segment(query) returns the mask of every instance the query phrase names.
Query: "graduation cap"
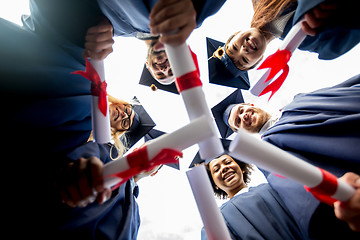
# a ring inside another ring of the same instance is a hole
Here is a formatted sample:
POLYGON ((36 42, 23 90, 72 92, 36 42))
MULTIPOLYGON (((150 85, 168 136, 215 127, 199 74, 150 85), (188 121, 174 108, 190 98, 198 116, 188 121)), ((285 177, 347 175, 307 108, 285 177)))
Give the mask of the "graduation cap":
MULTIPOLYGON (((134 145, 144 136, 156 125, 144 108, 141 104, 135 104, 131 106, 135 113, 134 119, 132 124, 128 131, 126 131, 127 142, 128 142, 127 146, 130 148, 134 145)), ((135 96, 133 100, 138 101, 136 97, 135 96)))
MULTIPOLYGON (((145 142, 152 140, 166 133, 155 129, 152 129, 145 135, 144 140, 145 138, 145 142)), ((175 169, 180 170, 179 162, 176 163, 164 164, 175 169)))
POLYGON ((146 66, 146 64, 144 64, 144 66, 141 77, 139 83, 140 84, 146 86, 148 86, 154 91, 158 89, 159 89, 176 94, 179 94, 175 84, 175 81, 170 84, 163 84, 159 83, 156 79, 155 80, 149 71, 146 66))
POLYGON ((220 134, 222 138, 228 138, 233 132, 233 130, 229 127, 228 120, 231 110, 235 105, 240 103, 244 103, 244 100, 240 89, 237 89, 227 97, 211 109, 213 115, 215 119, 215 121, 218 127, 220 134))
POLYGON ((250 88, 250 84, 248 75, 247 71, 240 70, 234 65, 232 61, 224 50, 221 59, 213 56, 214 52, 220 47, 224 47, 225 49, 225 44, 216 40, 210 38, 206 38, 208 59, 209 79, 210 83, 231 87, 248 90, 250 88))
MULTIPOLYGON (((198 151, 190 165, 189 168, 195 167, 195 164, 200 164, 204 162, 207 163, 211 161, 216 158, 206 160, 201 158, 200 155, 199 151, 198 151)), ((229 150, 228 151, 231 142, 232 141, 227 139, 221 138, 220 139, 224 149, 224 152, 220 155, 218 157, 225 154, 228 154, 229 150)))

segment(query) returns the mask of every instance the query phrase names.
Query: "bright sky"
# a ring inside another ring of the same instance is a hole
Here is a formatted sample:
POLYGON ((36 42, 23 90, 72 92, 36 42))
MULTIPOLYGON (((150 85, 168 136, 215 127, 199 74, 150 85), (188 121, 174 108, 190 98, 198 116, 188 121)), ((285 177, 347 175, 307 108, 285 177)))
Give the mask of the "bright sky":
MULTIPOLYGON (((139 181, 140 193, 137 200, 140 209, 141 221, 138 238, 140 240, 169 239, 173 240, 184 239, 199 239, 202 222, 185 173, 198 149, 197 145, 183 151, 184 157, 181 161, 181 170, 177 171, 168 167, 163 167, 156 176, 143 179, 139 181)), ((105 61, 106 77, 108 84, 108 92, 115 97, 129 101, 133 96, 137 96, 156 124, 155 129, 167 132, 171 132, 190 122, 182 100, 181 96, 165 92, 160 90, 153 92, 147 87, 138 84, 146 55, 146 46, 142 41, 132 38, 125 38, 115 37, 114 51, 105 61)), ((328 61, 322 61, 317 58, 317 54, 305 52, 299 50, 295 51, 289 63, 290 72, 281 89, 268 101, 268 96, 256 97, 243 90, 244 99, 270 112, 275 112, 291 101, 294 95, 301 92, 307 92, 339 83, 359 73, 359 62, 360 44, 346 54, 334 60, 328 61)), ((206 44, 205 38, 208 37, 225 42, 230 35, 236 31, 249 28, 252 12, 251 1, 228 0, 218 13, 206 19, 202 26, 194 31, 188 40, 189 44, 198 57, 202 82, 208 105, 210 109, 236 89, 209 84, 208 79, 206 44)), ((0 0, 0 17, 21 24, 20 18, 21 14, 29 14, 28 0, 0 0)), ((280 44, 281 40, 273 40, 266 50, 266 56, 275 51, 280 44)), ((253 181, 252 185, 256 185, 265 180, 257 171, 252 177, 253 181)), ((257 72, 253 70, 249 72, 251 84, 255 85, 257 72)), ((222 201, 218 201, 219 206, 222 201)))

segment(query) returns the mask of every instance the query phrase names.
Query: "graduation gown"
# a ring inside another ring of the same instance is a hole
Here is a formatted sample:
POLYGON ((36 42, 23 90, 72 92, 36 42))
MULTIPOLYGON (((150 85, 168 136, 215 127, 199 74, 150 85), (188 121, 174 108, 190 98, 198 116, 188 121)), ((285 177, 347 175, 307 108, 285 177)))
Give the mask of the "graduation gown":
MULTIPOLYGON (((307 36, 298 49, 319 53, 318 58, 320 59, 327 60, 334 59, 346 53, 359 43, 360 39, 360 26, 357 26, 351 21, 356 19, 352 16, 347 15, 350 14, 358 14, 353 12, 348 12, 353 5, 350 1, 339 1, 340 6, 343 8, 343 15, 338 16, 339 22, 331 24, 314 36, 307 36), (346 19, 350 19, 347 22, 346 19)), ((294 15, 288 22, 280 39, 286 38, 285 37, 293 25, 297 23, 304 15, 307 12, 319 4, 326 1, 322 0, 298 0, 297 3, 291 6, 292 10, 296 10, 294 15)), ((288 12, 290 8, 285 11, 288 12)))
MULTIPOLYGON (((269 184, 265 183, 258 186, 249 188, 249 191, 235 196, 227 202, 223 204, 220 208, 232 239, 305 239, 303 231, 298 225, 277 192, 273 190, 269 184)), ((206 233, 202 230, 202 239, 207 239, 206 233)))
POLYGON ((283 109, 282 115, 277 123, 263 134, 263 140, 267 141, 277 146, 282 149, 293 153, 311 163, 315 165, 323 168, 339 176, 343 175, 346 171, 352 171, 360 173, 360 161, 359 159, 360 151, 358 147, 360 143, 360 130, 359 126, 360 120, 360 74, 340 84, 332 87, 322 89, 309 93, 296 95, 293 101, 283 109))
MULTIPOLYGON (((58 239, 136 239, 140 223, 139 209, 136 200, 139 191, 137 186, 133 179, 132 179, 121 185, 118 189, 114 190, 110 199, 101 206, 95 202, 84 208, 70 208, 63 204, 59 204, 54 210, 58 219, 57 225, 58 227, 54 232, 58 234, 58 239)), ((106 144, 100 144, 93 142, 89 142, 71 152, 67 156, 74 161, 80 157, 84 157, 97 156, 105 163, 112 161, 109 156, 110 145, 106 144)))
MULTIPOLYGON (((138 32, 143 33, 150 33, 149 22, 149 15, 152 7, 156 4, 157 0, 148 0, 144 1, 140 0, 125 0, 121 1, 111 0, 110 1, 98 0, 98 3, 104 15, 109 19, 112 24, 114 28, 114 34, 118 36, 131 36, 135 37, 138 32)), ((206 18, 216 13, 225 2, 224 0, 219 1, 217 0, 200 0, 202 1, 197 0, 193 2, 197 15, 196 18, 197 27, 199 27, 206 18)))

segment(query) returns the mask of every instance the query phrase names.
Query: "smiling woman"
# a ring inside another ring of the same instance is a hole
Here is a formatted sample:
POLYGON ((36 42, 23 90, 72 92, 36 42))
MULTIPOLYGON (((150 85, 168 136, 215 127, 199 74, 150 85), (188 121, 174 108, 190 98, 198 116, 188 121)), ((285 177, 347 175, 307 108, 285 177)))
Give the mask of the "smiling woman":
POLYGON ((215 195, 221 199, 231 198, 237 194, 241 190, 247 188, 247 184, 250 180, 250 174, 253 169, 251 165, 240 161, 226 154, 213 160, 209 163, 205 164, 215 195))

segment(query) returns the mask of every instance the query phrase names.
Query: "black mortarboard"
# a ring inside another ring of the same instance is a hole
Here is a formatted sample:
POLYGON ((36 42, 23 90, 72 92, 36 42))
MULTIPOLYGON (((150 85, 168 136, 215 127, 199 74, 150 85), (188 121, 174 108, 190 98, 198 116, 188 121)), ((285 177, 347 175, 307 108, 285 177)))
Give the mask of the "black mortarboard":
POLYGON ((149 71, 146 67, 146 64, 144 64, 144 66, 141 77, 139 83, 139 84, 147 86, 149 86, 149 90, 153 90, 154 91, 158 89, 159 89, 173 93, 178 94, 179 94, 175 84, 175 81, 172 83, 168 85, 163 84, 159 83, 156 79, 155 80, 149 71))
MULTIPOLYGON (((156 125, 144 108, 141 104, 135 104, 131 106, 135 113, 135 116, 132 124, 130 128, 126 133, 127 143, 128 148, 130 148, 134 145, 146 134, 156 125)), ((136 97, 134 97, 135 101, 138 101, 136 97)))
POLYGON ((231 87, 238 88, 246 90, 250 88, 250 84, 248 75, 247 71, 237 69, 225 51, 223 51, 223 55, 221 59, 217 58, 218 57, 213 57, 214 52, 220 47, 222 47, 226 44, 210 38, 206 38, 207 46, 208 61, 209 75, 209 79, 210 83, 231 87))
MULTIPOLYGON (((149 141, 158 137, 166 133, 155 129, 152 129, 145 135, 144 140, 145 138, 145 142, 149 141)), ((175 169, 180 170, 179 162, 176 163, 164 164, 175 169)))
MULTIPOLYGON (((200 164, 204 162, 206 162, 207 163, 216 158, 217 157, 210 159, 206 160, 201 158, 199 152, 200 151, 198 151, 190 165, 189 168, 195 167, 195 164, 200 164)), ((222 144, 224 149, 224 152, 218 156, 218 157, 222 155, 226 154, 230 151, 228 151, 231 141, 226 139, 220 138, 222 144)))
POLYGON ((211 109, 213 115, 215 119, 215 121, 218 127, 220 134, 222 138, 228 138, 233 132, 233 130, 229 127, 227 119, 229 118, 229 115, 231 110, 233 106, 240 103, 244 103, 244 100, 240 89, 237 89, 227 97, 211 109))

